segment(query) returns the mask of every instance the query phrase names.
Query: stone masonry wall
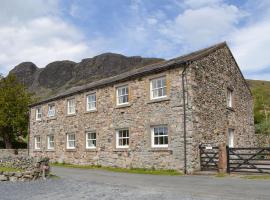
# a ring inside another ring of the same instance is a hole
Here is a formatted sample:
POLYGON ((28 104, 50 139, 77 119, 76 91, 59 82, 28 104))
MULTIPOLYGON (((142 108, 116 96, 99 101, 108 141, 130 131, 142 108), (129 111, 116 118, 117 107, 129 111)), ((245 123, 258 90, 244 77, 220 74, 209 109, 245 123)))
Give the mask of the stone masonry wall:
POLYGON ((172 69, 162 73, 139 78, 118 84, 101 88, 95 90, 97 98, 97 111, 93 112, 86 112, 86 93, 78 94, 74 96, 76 99, 76 115, 66 116, 67 104, 67 99, 61 99, 54 102, 56 106, 56 117, 52 119, 47 118, 48 104, 42 105, 42 120, 39 122, 35 120, 35 108, 31 108, 31 114, 30 125, 31 129, 30 138, 30 154, 34 156, 47 156, 53 161, 80 164, 100 165, 104 166, 144 168, 169 169, 183 170, 184 163, 183 130, 183 115, 181 73, 182 68, 172 69), (166 75, 168 97, 159 101, 150 101, 149 96, 149 82, 151 78, 159 77, 166 75), (152 148, 150 127, 154 125, 167 125, 169 132, 169 148, 152 148), (124 85, 129 84, 130 100, 129 105, 124 107, 116 107, 115 100, 115 87, 118 85, 124 85), (115 144, 116 130, 121 128, 129 128, 130 138, 130 144, 128 149, 117 149, 115 144), (86 131, 95 131, 97 135, 97 147, 93 150, 86 149, 85 145, 86 131), (66 133, 75 133, 76 137, 76 150, 71 150, 66 149, 66 133), (55 140, 55 150, 47 150, 47 141, 46 136, 53 133, 55 140), (34 150, 34 135, 41 135, 42 148, 40 151, 34 150))
POLYGON ((44 178, 48 176, 50 171, 49 164, 49 159, 47 158, 35 158, 15 155, 9 156, 4 155, 0 155, 0 181, 9 181, 13 182, 20 181, 29 181, 38 179, 42 177, 44 178), (9 168, 9 171, 2 171, 1 168, 5 167, 4 168, 9 168), (10 171, 12 167, 15 171, 10 171))
POLYGON ((194 156, 189 157, 188 165, 192 166, 198 170, 199 168, 199 153, 198 146, 199 144, 208 143, 217 146, 222 143, 227 143, 228 137, 228 128, 234 128, 234 147, 252 147, 255 143, 255 137, 253 113, 253 102, 251 94, 243 79, 237 66, 228 48, 224 47, 205 57, 191 64, 189 68, 189 85, 191 85, 191 95, 189 104, 192 105, 192 119, 188 120, 192 122, 193 135, 189 135, 189 141, 188 151, 193 152, 194 156), (227 109, 227 88, 233 89, 233 109, 227 109))
POLYGON ((0 149, 0 157, 4 157, 2 156, 6 157, 15 155, 22 156, 27 156, 28 154, 28 149, 0 149))

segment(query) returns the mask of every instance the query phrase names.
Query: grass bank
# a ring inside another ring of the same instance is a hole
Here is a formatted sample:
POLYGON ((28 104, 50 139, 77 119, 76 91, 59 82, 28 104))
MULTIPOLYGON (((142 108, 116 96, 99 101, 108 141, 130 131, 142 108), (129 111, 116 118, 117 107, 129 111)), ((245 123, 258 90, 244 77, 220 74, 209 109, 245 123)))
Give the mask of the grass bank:
POLYGON ((270 175, 248 175, 241 177, 241 178, 253 180, 270 180, 270 175))
POLYGON ((162 175, 176 176, 183 175, 182 173, 175 170, 161 170, 151 169, 133 168, 128 168, 130 169, 124 168, 105 167, 97 165, 78 165, 63 163, 51 163, 51 166, 62 167, 70 168, 89 169, 99 169, 108 171, 126 173, 143 174, 162 175))
POLYGON ((0 171, 5 172, 22 172, 22 170, 17 168, 7 167, 0 167, 0 171))

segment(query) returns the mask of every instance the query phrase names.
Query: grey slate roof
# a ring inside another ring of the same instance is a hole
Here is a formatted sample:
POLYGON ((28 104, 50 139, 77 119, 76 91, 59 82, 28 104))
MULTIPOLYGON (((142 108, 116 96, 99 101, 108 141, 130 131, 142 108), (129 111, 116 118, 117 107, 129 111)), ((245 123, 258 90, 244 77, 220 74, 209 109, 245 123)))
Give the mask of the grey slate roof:
POLYGON ((40 101, 29 106, 31 107, 50 102, 59 99, 74 95, 78 93, 82 93, 94 89, 117 83, 118 82, 129 80, 133 78, 143 76, 143 75, 155 73, 163 71, 171 68, 183 66, 185 64, 189 62, 194 61, 206 56, 215 51, 218 49, 222 48, 225 46, 227 46, 226 42, 222 42, 207 48, 202 49, 183 56, 177 57, 176 58, 149 65, 144 66, 140 68, 129 71, 115 76, 103 79, 87 84, 80 86, 74 87, 69 89, 64 92, 58 94, 49 98, 40 101))

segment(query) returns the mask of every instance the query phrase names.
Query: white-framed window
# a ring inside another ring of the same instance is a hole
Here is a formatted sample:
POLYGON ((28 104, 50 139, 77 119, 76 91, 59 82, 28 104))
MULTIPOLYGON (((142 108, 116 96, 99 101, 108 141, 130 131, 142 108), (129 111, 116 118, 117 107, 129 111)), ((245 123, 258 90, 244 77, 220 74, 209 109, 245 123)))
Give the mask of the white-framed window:
POLYGON ((151 139, 152 147, 168 147, 168 130, 167 126, 162 125, 160 126, 155 126, 151 128, 151 139))
POLYGON ((150 98, 153 99, 163 98, 167 96, 166 91, 166 77, 159 77, 161 78, 152 79, 150 82, 150 98))
POLYGON ((36 108, 36 119, 37 121, 41 120, 42 116, 42 111, 41 107, 37 107, 39 108, 36 108))
POLYGON ((47 138, 47 149, 51 150, 54 149, 54 135, 48 135, 47 138))
POLYGON ((86 96, 86 98, 87 102, 86 100, 87 106, 86 104, 87 110, 88 111, 96 110, 96 93, 93 93, 86 96))
POLYGON ((71 133, 67 134, 67 149, 75 149, 76 145, 75 147, 76 144, 75 143, 75 134, 74 133, 71 133))
POLYGON ((126 86, 117 87, 116 90, 116 99, 117 105, 119 105, 128 104, 129 102, 129 90, 128 85, 124 85, 126 86))
POLYGON ((127 129, 119 129, 121 130, 117 130, 116 133, 116 148, 128 148, 129 146, 129 130, 127 129))
POLYGON ((70 114, 75 114, 76 112, 75 98, 71 98, 73 99, 68 99, 67 102, 67 112, 68 116, 70 114))
POLYGON ((41 149, 41 137, 39 136, 35 136, 34 139, 34 148, 37 150, 41 149))
POLYGON ((48 107, 48 117, 54 117, 55 115, 55 105, 53 104, 49 104, 48 107))
POLYGON ((228 130, 228 146, 232 148, 234 147, 234 129, 230 128, 228 130))
POLYGON ((87 132, 86 135, 86 147, 87 149, 91 149, 96 148, 96 132, 87 132))
POLYGON ((228 108, 232 108, 233 106, 233 90, 228 88, 227 89, 227 106, 228 108))

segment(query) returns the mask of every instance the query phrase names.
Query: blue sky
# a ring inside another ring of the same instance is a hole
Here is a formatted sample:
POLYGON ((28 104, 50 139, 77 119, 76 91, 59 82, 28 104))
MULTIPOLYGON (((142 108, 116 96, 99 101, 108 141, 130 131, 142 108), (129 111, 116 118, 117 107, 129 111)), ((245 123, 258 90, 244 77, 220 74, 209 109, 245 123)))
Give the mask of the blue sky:
POLYGON ((0 15, 0 73, 6 74, 16 65, 24 61, 31 61, 40 67, 44 67, 49 63, 56 60, 72 60, 78 62, 82 59, 106 52, 115 52, 130 56, 137 55, 148 57, 158 57, 169 59, 223 41, 227 41, 246 78, 255 79, 270 80, 270 0, 264 0, 160 0, 38 0, 1 0, 0 15))

